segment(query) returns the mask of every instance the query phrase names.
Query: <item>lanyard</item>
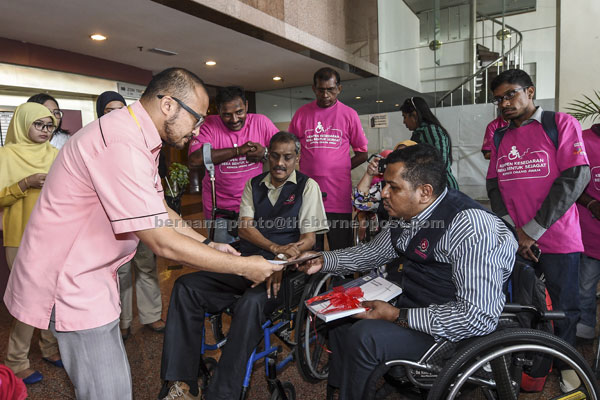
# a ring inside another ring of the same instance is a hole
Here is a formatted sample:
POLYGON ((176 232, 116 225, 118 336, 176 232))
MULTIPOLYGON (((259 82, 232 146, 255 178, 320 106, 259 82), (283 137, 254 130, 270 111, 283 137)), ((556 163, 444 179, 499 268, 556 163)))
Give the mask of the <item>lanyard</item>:
POLYGON ((138 120, 130 106, 127 106, 127 108, 130 114, 133 118, 136 124, 140 130, 142 130, 141 126, 138 120))

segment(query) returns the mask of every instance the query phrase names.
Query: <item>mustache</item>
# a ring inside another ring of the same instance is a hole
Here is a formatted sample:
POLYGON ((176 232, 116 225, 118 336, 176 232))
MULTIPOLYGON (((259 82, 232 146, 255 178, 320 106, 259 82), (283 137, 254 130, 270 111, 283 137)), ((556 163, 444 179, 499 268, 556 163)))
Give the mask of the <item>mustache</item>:
POLYGON ((275 166, 277 167, 273 167, 273 170, 277 171, 281 171, 285 172, 287 169, 284 167, 279 167, 275 166))

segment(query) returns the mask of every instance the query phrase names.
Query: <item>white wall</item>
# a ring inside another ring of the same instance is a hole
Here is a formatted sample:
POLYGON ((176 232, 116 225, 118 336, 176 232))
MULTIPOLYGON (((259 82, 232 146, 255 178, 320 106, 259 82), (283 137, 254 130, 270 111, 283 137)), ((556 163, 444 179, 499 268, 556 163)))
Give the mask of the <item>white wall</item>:
MULTIPOLYGON (((595 100, 594 90, 600 91, 600 31, 598 27, 600 20, 600 0, 584 0, 570 1, 561 0, 560 5, 560 32, 559 69, 557 73, 558 81, 558 110, 565 112, 569 104, 576 100, 584 100, 583 94, 595 100)), ((582 125, 586 130, 591 125, 592 121, 588 117, 582 125)))
MULTIPOLYGON (((460 83, 449 78, 466 75, 469 67, 469 47, 468 28, 465 35, 464 21, 468 18, 469 8, 463 5, 443 10, 440 14, 442 48, 439 50, 440 66, 434 65, 434 53, 427 46, 428 41, 434 38, 428 34, 427 29, 431 30, 431 24, 426 13, 421 14, 421 46, 419 50, 419 56, 421 71, 421 78, 424 92, 448 90, 460 83), (435 86, 432 80, 434 67, 437 78, 442 80, 437 82, 435 86), (452 18, 453 14, 459 17, 452 18)), ((523 33, 523 46, 524 62, 528 64, 535 64, 537 94, 537 98, 555 98, 556 24, 556 0, 537 0, 536 11, 507 17, 504 22, 523 33)), ((495 39, 495 32, 501 28, 488 22, 482 26, 481 21, 477 26, 477 41, 492 49, 492 39, 494 51, 501 53, 501 42, 495 39)), ((506 41, 505 45, 507 51, 510 43, 506 41)), ((573 7, 579 9, 581 14, 581 8, 573 7)))
MULTIPOLYGON (((55 97, 63 109, 81 110, 83 126, 96 119, 95 110, 95 100, 99 94, 108 90, 117 91, 117 82, 110 80, 56 71, 0 63, 0 82, 9 89, 0 88, 0 106, 17 106, 27 101, 33 90, 41 92, 48 92, 55 97)), ((126 99, 129 104, 133 99, 126 99)))
MULTIPOLYGON (((432 110, 437 117, 450 134, 453 146, 453 154, 454 162, 452 166, 453 172, 458 181, 460 190, 477 200, 487 200, 485 182, 489 161, 485 160, 481 152, 481 147, 486 125, 496 117, 495 107, 491 104, 477 104, 472 105, 437 108, 432 110)), ((401 112, 388 113, 389 127, 384 129, 375 129, 368 127, 369 116, 361 116, 364 130, 369 141, 369 155, 384 149, 393 149, 396 143, 411 138, 411 132, 404 126, 401 112)), ((554 99, 547 99, 543 100, 535 100, 536 104, 547 110, 554 110, 554 99)), ((354 169, 352 175, 354 184, 358 183, 367 167, 363 165, 354 169)))
POLYGON ((379 76, 419 92, 421 91, 419 57, 418 51, 419 41, 419 20, 403 1, 397 0, 378 0, 378 29, 379 51, 379 76))

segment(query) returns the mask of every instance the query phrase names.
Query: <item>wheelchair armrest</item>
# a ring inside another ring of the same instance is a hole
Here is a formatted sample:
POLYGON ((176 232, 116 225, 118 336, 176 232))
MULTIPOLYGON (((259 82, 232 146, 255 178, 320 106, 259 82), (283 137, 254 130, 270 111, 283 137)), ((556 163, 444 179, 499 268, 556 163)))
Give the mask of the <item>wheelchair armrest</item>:
POLYGON ((542 311, 531 305, 523 305, 515 303, 506 303, 503 309, 503 314, 515 314, 526 312, 535 314, 540 320, 559 320, 565 318, 565 313, 562 311, 542 311))

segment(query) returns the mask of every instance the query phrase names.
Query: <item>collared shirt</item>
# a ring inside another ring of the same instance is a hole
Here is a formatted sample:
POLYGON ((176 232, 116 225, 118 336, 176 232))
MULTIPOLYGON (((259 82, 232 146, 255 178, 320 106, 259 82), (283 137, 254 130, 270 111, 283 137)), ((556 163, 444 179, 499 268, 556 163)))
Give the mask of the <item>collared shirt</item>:
POLYGON ((136 102, 130 106, 141 126, 138 126, 126 108, 114 111, 87 125, 74 135, 61 150, 48 175, 40 197, 27 226, 10 277, 4 301, 11 314, 21 321, 39 328, 48 329, 52 307, 56 307, 56 329, 60 331, 84 330, 101 326, 119 318, 120 304, 117 269, 133 257, 139 240, 133 231, 155 228, 157 218, 166 218, 162 189, 157 170, 161 139, 153 122, 140 103, 136 102))
MULTIPOLYGON (((443 338, 453 341, 486 334, 494 330, 505 302, 503 291, 503 285, 512 272, 517 246, 517 242, 512 233, 498 217, 483 210, 469 209, 460 212, 453 218, 446 231, 434 249, 434 261, 452 264, 452 277, 456 290, 456 300, 445 304, 409 309, 408 314, 409 326, 413 329, 432 335, 436 340, 443 338)), ((390 226, 387 226, 371 242, 354 247, 324 253, 324 263, 322 272, 341 274, 357 271, 369 270, 385 264, 397 257, 396 251, 391 241, 390 226)), ((446 195, 446 191, 428 207, 408 222, 408 227, 403 230, 396 244, 398 248, 404 251, 413 237, 446 195)))
MULTIPOLYGON (((313 232, 320 234, 328 232, 326 213, 323 205, 322 196, 319 186, 313 179, 309 178, 306 183, 302 197, 302 204, 299 211, 298 217, 299 229, 301 234, 313 232)), ((267 195, 272 205, 276 203, 286 182, 297 183, 296 174, 294 170, 282 185, 275 187, 271 182, 271 174, 269 173, 261 180, 261 184, 263 184, 267 187, 268 191, 267 195)), ((246 182, 240 207, 240 217, 254 218, 255 211, 254 207, 251 179, 246 182)))
POLYGON ((517 128, 512 120, 509 125, 502 129, 504 136, 498 148, 492 147, 487 177, 488 194, 494 211, 535 240, 543 253, 551 253, 562 254, 583 251, 578 213, 575 202, 584 190, 589 180, 589 165, 581 133, 581 127, 578 121, 570 115, 558 112, 554 114, 557 132, 558 148, 545 131, 542 122, 542 107, 537 107, 534 113, 517 128))

